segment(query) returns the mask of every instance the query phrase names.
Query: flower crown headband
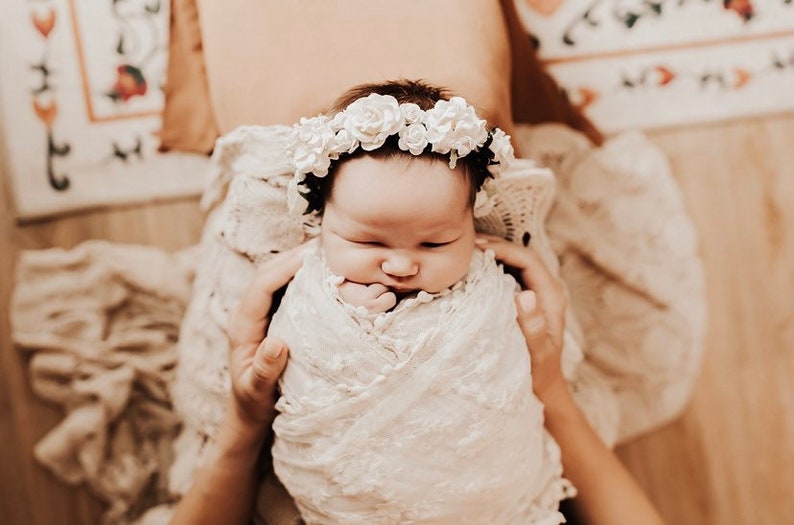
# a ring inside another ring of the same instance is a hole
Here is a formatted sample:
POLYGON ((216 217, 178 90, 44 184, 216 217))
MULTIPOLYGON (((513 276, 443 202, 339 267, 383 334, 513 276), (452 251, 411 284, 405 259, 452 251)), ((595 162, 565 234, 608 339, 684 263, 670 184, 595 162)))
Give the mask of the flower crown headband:
POLYGON ((321 179, 327 175, 332 161, 357 150, 372 151, 382 147, 389 137, 398 135, 398 148, 417 156, 429 151, 449 156, 449 167, 454 170, 458 159, 487 147, 489 164, 505 166, 514 159, 514 154, 509 135, 497 127, 489 131, 484 120, 477 116, 473 107, 460 97, 437 101, 432 109, 424 111, 415 103, 399 103, 395 97, 389 95, 371 94, 355 101, 331 118, 325 115, 301 119, 293 128, 287 156, 294 169, 294 177, 289 189, 291 210, 295 208, 298 187, 309 173, 321 179))

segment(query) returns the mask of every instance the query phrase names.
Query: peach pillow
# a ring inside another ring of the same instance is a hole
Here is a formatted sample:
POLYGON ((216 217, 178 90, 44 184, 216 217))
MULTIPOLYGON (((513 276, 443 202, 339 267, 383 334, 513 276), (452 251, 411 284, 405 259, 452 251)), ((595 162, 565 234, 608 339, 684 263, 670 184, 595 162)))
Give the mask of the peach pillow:
POLYGON ((510 55, 507 32, 499 0, 480 0, 473 2, 454 0, 403 0, 399 2, 381 2, 370 0, 274 0, 240 1, 197 0, 210 94, 219 132, 224 133, 244 124, 292 124, 302 116, 311 116, 325 110, 338 95, 356 84, 401 78, 418 78, 449 87, 478 107, 491 124, 510 130, 510 55))
POLYGON ((218 132, 209 97, 196 0, 171 0, 169 55, 166 84, 164 88, 165 98, 160 151, 175 150, 203 153, 208 153, 212 151, 218 132))
MULTIPOLYGON (((459 25, 482 28, 460 48, 462 54, 436 71, 426 63, 402 64, 405 77, 420 76, 456 87, 457 91, 478 103, 491 122, 510 131, 510 105, 512 99, 512 118, 517 122, 539 123, 549 121, 563 122, 584 132, 597 144, 602 140, 600 133, 570 103, 538 61, 528 35, 518 19, 513 0, 500 0, 502 12, 495 10, 496 1, 463 6, 470 11, 454 15, 459 25), (480 75, 474 75, 474 66, 463 67, 463 48, 478 48, 470 62, 480 65, 480 75), (498 14, 504 14, 507 32, 500 18, 498 14), (509 51, 505 50, 505 38, 509 38, 509 51), (488 54, 496 58, 488 65, 488 54), (477 12, 484 17, 476 21, 477 12)), ((371 81, 375 79, 363 66, 370 67, 373 60, 348 63, 340 71, 355 69, 356 80, 342 80, 329 72, 334 62, 330 59, 323 64, 327 77, 324 83, 300 84, 295 92, 309 109, 302 111, 299 99, 289 96, 307 63, 292 62, 284 40, 267 52, 274 38, 251 39, 257 45, 246 53, 264 56, 259 67, 249 67, 239 58, 230 65, 224 44, 229 38, 228 13, 220 15, 223 10, 213 2, 202 8, 214 22, 205 22, 210 28, 209 48, 221 56, 219 68, 229 67, 238 72, 214 80, 215 98, 226 96, 226 100, 216 102, 223 109, 224 129, 228 131, 241 123, 264 124, 274 122, 291 123, 301 116, 321 111, 338 94, 358 81, 371 81), (290 103, 289 109, 267 101, 251 87, 241 87, 241 79, 254 79, 262 93, 278 90, 284 98, 280 104, 290 103), (288 64, 279 76, 263 68, 268 61, 288 64), (276 113, 289 113, 279 118, 276 113)), ((210 153, 219 134, 210 97, 196 0, 172 0, 168 76, 162 134, 162 149, 210 153)), ((402 62, 428 56, 437 62, 445 52, 421 49, 433 47, 426 42, 445 42, 448 47, 456 42, 444 36, 451 30, 448 24, 441 35, 431 31, 431 37, 418 43, 414 35, 413 53, 418 46, 421 52, 415 57, 397 53, 402 62)), ((288 30, 287 19, 282 16, 278 34, 294 33, 289 41, 302 39, 310 41, 305 23, 298 23, 302 33, 288 30)), ((283 2, 271 2, 262 18, 273 24, 279 8, 284 8, 283 2)), ((388 65, 376 64, 374 71, 397 70, 393 60, 388 65)), ((395 42, 400 45, 414 33, 406 31, 397 35, 395 42)), ((329 48, 318 51, 311 64, 331 53, 329 48)), ((237 6, 226 6, 228 12, 244 12, 242 4, 237 0, 237 6)), ((318 16, 329 15, 326 10, 311 16, 314 25, 318 24, 318 16)), ((291 17, 306 20, 297 9, 290 9, 291 17)), ((351 62, 357 53, 343 52, 334 56, 346 56, 351 62)), ((428 13, 424 11, 422 26, 428 25, 428 13)), ((304 54, 315 49, 300 46, 304 54)), ((453 2, 434 4, 449 8, 453 2)), ((243 40, 242 36, 230 36, 235 41, 243 40)), ((298 0, 295 4, 306 5, 307 0, 298 0)), ((344 43, 337 42, 335 46, 344 48, 344 43)), ((382 20, 384 15, 369 18, 382 20)))

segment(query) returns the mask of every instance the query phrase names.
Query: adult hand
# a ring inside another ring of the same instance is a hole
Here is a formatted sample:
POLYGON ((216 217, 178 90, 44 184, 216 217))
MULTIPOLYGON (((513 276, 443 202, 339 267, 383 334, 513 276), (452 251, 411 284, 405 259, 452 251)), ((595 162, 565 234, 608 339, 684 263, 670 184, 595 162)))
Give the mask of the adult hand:
POLYGON ((274 410, 276 384, 286 365, 288 351, 283 342, 266 336, 274 293, 289 282, 302 264, 303 255, 310 242, 277 255, 260 268, 236 310, 231 314, 228 325, 230 344, 230 370, 232 390, 223 422, 220 427, 212 453, 198 471, 193 485, 180 501, 171 522, 172 525, 193 525, 242 524, 250 522, 259 474, 257 459, 270 428, 274 410))
POLYGON ((545 425, 560 447, 565 475, 577 488, 578 494, 574 507, 584 523, 595 525, 663 525, 663 521, 651 502, 618 459, 593 430, 574 401, 561 370, 560 361, 562 350, 566 308, 568 304, 567 294, 562 282, 551 274, 536 252, 493 236, 478 236, 477 245, 482 249, 492 249, 497 259, 518 271, 523 289, 516 297, 519 324, 529 346, 534 392, 544 405, 545 425))
POLYGON ((479 235, 476 242, 481 250, 492 249, 497 260, 517 271, 523 291, 516 295, 516 303, 519 325, 525 337, 529 349, 532 373, 533 390, 538 398, 546 404, 551 401, 550 396, 566 383, 561 370, 561 360, 565 323, 565 313, 568 303, 566 290, 561 280, 552 275, 537 253, 529 247, 524 247, 495 236, 479 235))
POLYGON ((311 246, 311 241, 290 250, 277 255, 258 269, 255 277, 236 310, 230 316, 228 327, 230 346, 230 372, 232 383, 232 405, 242 422, 265 427, 272 419, 275 400, 274 395, 278 379, 286 366, 288 351, 284 343, 276 338, 265 336, 269 322, 269 313, 272 305, 274 293, 289 282, 302 264, 304 252, 311 246))

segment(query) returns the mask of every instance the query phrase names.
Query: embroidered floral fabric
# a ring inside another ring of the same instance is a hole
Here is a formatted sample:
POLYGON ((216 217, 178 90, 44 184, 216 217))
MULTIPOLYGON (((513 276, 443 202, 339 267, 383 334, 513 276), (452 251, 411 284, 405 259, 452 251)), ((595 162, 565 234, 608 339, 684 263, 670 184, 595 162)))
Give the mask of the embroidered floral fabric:
POLYGON ((475 252, 467 278, 439 294, 420 293, 403 301, 391 312, 372 314, 342 302, 337 287, 340 279, 330 274, 320 253, 311 253, 288 288, 268 331, 287 342, 291 360, 282 378, 273 457, 275 472, 294 498, 306 523, 450 523, 557 524, 565 520, 557 511, 560 500, 572 494, 569 482, 563 480, 559 449, 543 427, 542 405, 532 393, 527 347, 515 318, 515 281, 497 266, 491 253, 475 252))
POLYGON ((789 95, 794 87, 794 3, 789 0, 689 0, 683 1, 639 0, 513 0, 527 35, 535 43, 538 56, 574 105, 605 132, 681 125, 794 110, 794 98, 789 95))

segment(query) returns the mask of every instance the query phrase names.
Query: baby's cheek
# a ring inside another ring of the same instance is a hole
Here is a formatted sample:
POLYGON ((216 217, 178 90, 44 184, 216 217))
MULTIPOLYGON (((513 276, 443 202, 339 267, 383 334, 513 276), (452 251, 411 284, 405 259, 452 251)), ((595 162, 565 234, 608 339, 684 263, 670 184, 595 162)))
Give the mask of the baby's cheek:
POLYGON ((471 256, 464 252, 455 252, 436 258, 432 264, 432 272, 428 271, 423 271, 428 278, 432 274, 432 287, 436 292, 453 285, 465 277, 470 266, 471 260, 471 256))
POLYGON ((352 249, 338 249, 326 254, 326 261, 331 272, 336 275, 341 276, 351 281, 367 283, 371 281, 373 273, 378 266, 372 255, 367 253, 368 250, 358 249, 352 249))

